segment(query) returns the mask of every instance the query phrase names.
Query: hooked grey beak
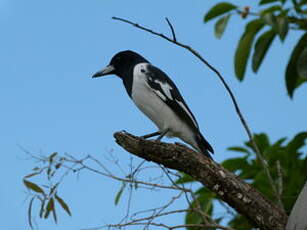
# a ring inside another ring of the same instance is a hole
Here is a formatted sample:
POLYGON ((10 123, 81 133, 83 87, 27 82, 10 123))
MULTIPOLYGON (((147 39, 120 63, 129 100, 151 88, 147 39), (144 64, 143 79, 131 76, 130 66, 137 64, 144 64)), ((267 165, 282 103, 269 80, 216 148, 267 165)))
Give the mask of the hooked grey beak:
POLYGON ((92 76, 92 78, 95 78, 107 75, 112 74, 114 73, 115 69, 113 65, 109 65, 107 66, 103 69, 99 71, 92 76))

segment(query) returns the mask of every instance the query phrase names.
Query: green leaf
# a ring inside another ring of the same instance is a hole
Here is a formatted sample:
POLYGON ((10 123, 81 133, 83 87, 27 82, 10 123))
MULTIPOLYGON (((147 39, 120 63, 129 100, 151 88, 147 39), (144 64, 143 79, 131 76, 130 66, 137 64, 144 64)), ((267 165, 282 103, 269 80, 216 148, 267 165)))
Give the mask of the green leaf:
POLYGON ((279 36, 282 42, 284 40, 288 32, 289 28, 288 24, 288 20, 286 16, 284 17, 278 17, 277 20, 277 27, 279 36))
POLYGON ((126 185, 127 184, 123 183, 115 198, 115 201, 114 202, 116 206, 118 204, 122 194, 126 185))
POLYGON ((28 220, 30 228, 33 229, 32 220, 32 208, 33 202, 35 198, 35 196, 33 196, 30 201, 28 209, 28 220))
MULTIPOLYGON (((193 211, 189 211, 189 213, 188 211, 185 217, 185 224, 201 224, 202 222, 202 218, 197 212, 193 211)), ((200 228, 194 228, 188 227, 187 230, 200 230, 200 228)), ((192 204, 194 204, 193 202, 192 204)))
POLYGON ((57 223, 57 218, 55 206, 54 206, 52 210, 52 212, 55 223, 57 223))
POLYGON ((236 50, 235 55, 235 71, 237 78, 241 81, 243 80, 246 69, 247 63, 249 57, 252 44, 255 36, 264 25, 263 21, 261 19, 257 19, 250 22, 246 25, 245 31, 241 37, 236 50))
POLYGON ((273 147, 277 147, 275 148, 280 147, 281 147, 284 142, 287 138, 283 137, 285 138, 282 138, 276 141, 272 146, 273 147))
POLYGON ((183 172, 183 174, 179 179, 174 182, 177 184, 182 184, 192 182, 196 181, 195 180, 194 178, 187 174, 184 174, 183 172))
POLYGON ((265 23, 273 28, 276 33, 278 32, 278 28, 277 19, 275 15, 271 13, 267 13, 263 15, 262 18, 265 23))
POLYGON ((55 165, 55 169, 59 169, 62 165, 62 163, 58 163, 55 165))
POLYGON ((300 39, 294 48, 287 66, 285 79, 286 77, 286 85, 288 93, 291 98, 293 97, 294 90, 298 87, 304 82, 305 82, 305 79, 300 78, 300 76, 297 69, 297 63, 300 56, 302 52, 305 48, 307 45, 307 33, 305 33, 300 39))
POLYGON ((268 50, 271 44, 275 37, 276 33, 272 29, 268 31, 263 33, 258 39, 256 42, 252 59, 252 68, 254 72, 257 72, 268 50))
POLYGON ((71 212, 69 208, 69 207, 63 199, 56 194, 55 193, 55 198, 56 200, 60 205, 67 213, 70 217, 71 216, 71 212))
POLYGON ((55 157, 55 156, 59 153, 56 152, 52 153, 49 157, 49 163, 52 163, 55 157))
POLYGON ((230 11, 237 8, 238 7, 230 3, 226 2, 221 2, 212 7, 207 13, 204 18, 204 22, 208 22, 210 20, 214 18, 230 11))
POLYGON ((250 153, 246 148, 238 146, 233 146, 235 147, 231 147, 227 148, 227 150, 232 151, 245 153, 250 154, 250 153))
MULTIPOLYGON (((209 215, 212 215, 213 211, 213 199, 216 195, 210 191, 206 188, 202 187, 195 192, 196 198, 198 200, 193 200, 190 204, 189 209, 193 210, 197 207, 197 203, 200 204, 201 210, 205 213, 209 215)), ((192 212, 188 212, 185 219, 185 223, 188 224, 198 224, 203 223, 203 218, 198 214, 200 213, 196 212, 190 211, 192 212)), ((186 229, 191 230, 200 230, 204 228, 197 228, 189 227, 186 229)))
POLYGON ((36 172, 29 174, 23 177, 25 178, 29 178, 40 174, 42 172, 36 172))
POLYGON ((287 148, 287 151, 293 153, 291 152, 295 152, 297 151, 306 144, 305 143, 305 142, 307 138, 307 132, 304 132, 297 134, 288 144, 286 148, 287 148))
POLYGON ((54 207, 54 199, 52 198, 48 201, 47 205, 46 210, 44 217, 46 220, 49 216, 51 211, 53 211, 54 207))
MULTIPOLYGON (((266 149, 270 147, 270 142, 268 136, 264 133, 260 133, 258 134, 254 134, 254 140, 256 143, 261 153, 263 153, 266 149)), ((250 147, 253 148, 253 146, 250 141, 246 144, 250 147)))
POLYGON ((259 4, 260 5, 268 4, 274 2, 279 1, 281 0, 261 0, 259 4))
POLYGON ((262 17, 266 15, 266 14, 270 14, 273 15, 273 12, 278 11, 282 11, 282 7, 279 5, 276 5, 269 7, 265 9, 260 12, 260 16, 262 16, 262 17))
POLYGON ((230 226, 234 229, 237 230, 249 230, 254 229, 253 227, 247 219, 247 218, 241 215, 237 215, 227 224, 230 226))
POLYGON ((305 0, 301 0, 300 2, 297 2, 297 5, 296 3, 294 8, 295 10, 298 14, 307 14, 307 8, 306 10, 307 1, 305 0))
POLYGON ((234 172, 238 170, 242 170, 244 168, 249 167, 246 156, 241 158, 233 158, 226 160, 222 162, 222 166, 232 172, 234 172))
POLYGON ((38 193, 44 194, 44 191, 36 184, 24 179, 23 182, 28 189, 29 187, 29 189, 34 191, 38 193))
POLYGON ((270 184, 266 175, 262 168, 260 168, 260 169, 256 175, 252 184, 254 187, 264 194, 270 199, 274 199, 274 202, 276 197, 274 197, 273 192, 271 188, 270 184))
POLYGON ((297 69, 298 75, 302 78, 307 80, 307 46, 306 46, 301 53, 298 59, 297 64, 297 69))
POLYGON ((216 22, 215 27, 215 35, 217 38, 221 38, 224 32, 229 20, 231 15, 229 14, 227 14, 227 15, 221 18, 216 22))
POLYGON ((39 217, 42 218, 43 216, 44 211, 45 209, 45 205, 46 199, 42 199, 44 200, 39 200, 41 201, 41 205, 39 213, 39 217))

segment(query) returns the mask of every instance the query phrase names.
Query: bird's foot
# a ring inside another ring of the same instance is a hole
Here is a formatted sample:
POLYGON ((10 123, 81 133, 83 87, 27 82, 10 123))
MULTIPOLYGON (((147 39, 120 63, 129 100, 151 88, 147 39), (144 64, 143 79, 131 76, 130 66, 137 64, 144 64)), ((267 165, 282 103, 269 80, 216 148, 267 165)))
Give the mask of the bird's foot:
POLYGON ((161 141, 162 138, 168 133, 169 129, 166 129, 160 133, 160 136, 155 140, 161 141))
POLYGON ((152 133, 146 135, 140 136, 140 138, 147 139, 151 137, 158 136, 156 135, 161 135, 161 132, 159 131, 152 133))

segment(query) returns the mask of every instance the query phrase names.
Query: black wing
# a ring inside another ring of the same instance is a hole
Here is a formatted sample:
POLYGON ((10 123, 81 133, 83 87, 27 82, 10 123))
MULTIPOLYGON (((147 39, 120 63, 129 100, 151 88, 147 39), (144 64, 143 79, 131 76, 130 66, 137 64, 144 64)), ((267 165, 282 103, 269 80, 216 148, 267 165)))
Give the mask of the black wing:
POLYGON ((194 116, 188 107, 176 86, 168 76, 164 72, 157 68, 149 64, 147 66, 147 70, 145 73, 147 77, 147 82, 153 90, 157 96, 167 104, 173 111, 176 114, 193 130, 198 131, 199 129, 197 122, 194 116))

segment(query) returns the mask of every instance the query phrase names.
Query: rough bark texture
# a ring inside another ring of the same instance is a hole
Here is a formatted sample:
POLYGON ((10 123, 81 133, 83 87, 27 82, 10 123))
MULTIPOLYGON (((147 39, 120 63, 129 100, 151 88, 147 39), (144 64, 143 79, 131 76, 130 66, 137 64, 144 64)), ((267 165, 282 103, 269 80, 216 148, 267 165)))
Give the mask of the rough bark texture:
POLYGON ((279 208, 248 184, 241 180, 235 175, 201 154, 194 151, 181 144, 172 144, 156 141, 143 139, 124 132, 118 132, 114 134, 117 143, 129 152, 144 159, 158 163, 172 169, 175 169, 188 174, 215 193, 224 201, 241 214, 248 218, 253 225, 263 230, 284 230, 287 222, 287 215, 279 208))

